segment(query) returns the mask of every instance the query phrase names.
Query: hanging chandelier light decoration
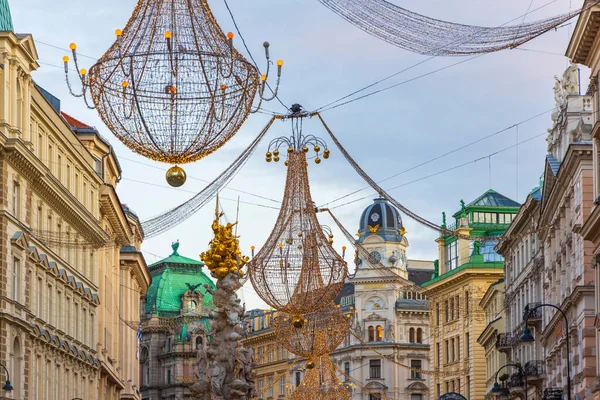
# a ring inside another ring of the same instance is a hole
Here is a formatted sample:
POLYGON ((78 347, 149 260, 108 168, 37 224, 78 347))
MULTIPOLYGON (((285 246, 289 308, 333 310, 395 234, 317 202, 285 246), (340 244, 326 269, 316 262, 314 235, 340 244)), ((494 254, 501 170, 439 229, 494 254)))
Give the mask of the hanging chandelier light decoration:
MULTIPOLYGON (((308 178, 306 154, 303 149, 306 143, 301 131, 295 131, 288 145, 287 159, 288 165, 286 185, 279 216, 269 237, 264 245, 248 264, 248 271, 251 282, 259 296, 269 305, 275 309, 288 314, 297 321, 297 325, 303 325, 304 315, 317 311, 332 303, 342 287, 347 274, 347 265, 332 247, 317 218, 315 206, 311 196, 308 178)), ((297 126, 299 115, 292 118, 292 125, 297 126)))
POLYGON ((304 316, 304 320, 301 324, 292 316, 282 313, 276 316, 273 321, 273 326, 276 336, 281 344, 289 351, 298 356, 312 360, 334 351, 343 341, 347 337, 350 327, 349 318, 338 307, 331 303, 330 305, 319 311, 304 316))
POLYGON ((268 97, 265 91, 272 69, 268 42, 264 43, 267 66, 264 74, 260 75, 256 66, 247 61, 233 46, 234 33, 224 34, 214 17, 206 0, 139 0, 125 28, 116 32, 116 41, 88 71, 79 68, 76 45, 71 43, 72 57, 82 87, 79 93, 74 92, 69 81, 69 56, 63 58, 67 83, 72 95, 83 98, 88 106, 97 110, 102 120, 118 139, 135 152, 150 159, 175 165, 167 174, 167 182, 173 186, 181 186, 185 181, 185 172, 176 164, 185 164, 198 160, 219 149, 234 135, 251 112, 257 112, 262 102, 276 98, 284 61, 276 61, 277 75, 272 95, 268 97), (258 96, 257 107, 252 105, 258 96))
POLYGON ((347 21, 364 31, 395 46, 423 55, 438 56, 455 56, 481 54, 515 48, 555 28, 599 3, 598 0, 586 3, 584 7, 568 13, 532 22, 515 25, 504 25, 496 27, 487 27, 454 23, 433 18, 410 11, 386 0, 318 0, 322 4, 347 21))
POLYGON ((335 367, 328 354, 313 360, 309 360, 306 365, 307 371, 302 381, 294 391, 291 396, 293 400, 347 400, 349 396, 348 392, 338 377, 336 373, 335 367))

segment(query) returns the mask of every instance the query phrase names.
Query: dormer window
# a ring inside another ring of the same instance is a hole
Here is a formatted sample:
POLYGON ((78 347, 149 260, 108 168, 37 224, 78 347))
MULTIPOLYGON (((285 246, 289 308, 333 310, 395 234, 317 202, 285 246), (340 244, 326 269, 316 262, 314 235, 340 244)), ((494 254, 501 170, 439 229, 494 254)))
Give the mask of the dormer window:
POLYGON ((187 310, 196 310, 197 306, 197 305, 196 301, 192 300, 189 300, 187 304, 187 310))

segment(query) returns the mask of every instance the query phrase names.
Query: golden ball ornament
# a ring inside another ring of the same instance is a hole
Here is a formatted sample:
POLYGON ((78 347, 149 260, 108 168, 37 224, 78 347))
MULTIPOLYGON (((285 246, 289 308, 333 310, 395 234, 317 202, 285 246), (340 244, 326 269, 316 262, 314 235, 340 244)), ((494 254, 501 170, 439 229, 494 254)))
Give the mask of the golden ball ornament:
POLYGON ((291 147, 288 148, 288 153, 290 154, 294 152, 294 149, 291 147))
POLYGON ((273 151, 273 155, 275 156, 279 156, 279 149, 278 151, 277 149, 273 151))
POLYGON ((273 159, 274 162, 279 162, 280 158, 277 156, 276 155, 273 159))
POLYGON ((169 185, 173 187, 180 187, 186 182, 187 176, 184 170, 180 167, 176 165, 172 167, 167 171, 166 176, 166 180, 169 185))
POLYGON ((288 163, 287 159, 284 163, 284 164, 287 168, 288 165, 288 163))
POLYGON ((318 153, 321 149, 320 150, 320 146, 316 145, 314 147, 314 151, 318 153))
POLYGON ((318 156, 315 160, 316 165, 317 164, 320 164, 321 162, 321 160, 318 156))
POLYGON ((314 369, 315 367, 315 363, 312 361, 308 361, 306 365, 306 368, 310 370, 314 369))
POLYGON ((272 161, 272 158, 268 157, 266 158, 266 162, 268 162, 268 163, 272 161))
POLYGON ((306 146, 305 145, 302 149, 303 152, 306 153, 309 151, 308 147, 306 146))
POLYGON ((267 152, 266 155, 267 158, 269 158, 273 155, 272 154, 271 152, 267 152))
POLYGON ((328 159, 330 155, 330 151, 329 149, 325 149, 323 155, 324 158, 327 159, 328 159))
POLYGON ((292 320, 292 326, 295 328, 299 329, 303 327, 304 325, 304 318, 300 317, 293 317, 292 320))

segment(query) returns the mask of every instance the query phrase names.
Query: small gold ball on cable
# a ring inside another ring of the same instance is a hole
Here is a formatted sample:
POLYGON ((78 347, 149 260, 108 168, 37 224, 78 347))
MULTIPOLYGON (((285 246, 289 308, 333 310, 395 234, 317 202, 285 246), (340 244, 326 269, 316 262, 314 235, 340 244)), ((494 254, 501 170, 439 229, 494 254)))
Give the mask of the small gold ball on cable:
POLYGON ((64 63, 68 63, 69 62, 69 58, 68 56, 64 56, 62 59, 64 63))
POLYGON ((290 154, 294 152, 294 149, 291 147, 288 148, 288 153, 290 154))
POLYGON ((315 162, 316 164, 320 164, 321 162, 321 160, 318 156, 316 159, 315 157, 315 162))
POLYGON ((294 328, 299 329, 303 327, 304 325, 304 319, 300 317, 293 317, 291 323, 294 328))
POLYGON ((272 153, 271 152, 267 152, 266 155, 267 159, 268 158, 272 156, 272 153))
POLYGON ((167 171, 166 175, 166 179, 168 184, 173 187, 179 187, 183 185, 186 181, 187 177, 185 171, 181 167, 177 166, 173 166, 167 171))
POLYGON ((333 234, 329 234, 329 238, 331 239, 335 236, 333 234))
POLYGON ((71 43, 70 45, 70 49, 74 51, 74 49, 75 51, 77 47, 75 43, 71 43))
POLYGON ((266 162, 270 162, 273 160, 269 157, 266 157, 266 162))
POLYGON ((309 361, 308 363, 307 361, 306 368, 310 370, 314 369, 315 365, 316 364, 312 361, 309 361))
POLYGON ((308 147, 306 146, 305 145, 302 149, 303 152, 306 153, 309 151, 308 147))
POLYGON ((330 155, 330 151, 329 149, 325 149, 323 155, 324 158, 327 159, 328 159, 330 155))
POLYGON ((316 145, 315 147, 314 145, 314 151, 318 153, 320 150, 320 146, 316 145))
POLYGON ((279 162, 280 158, 277 156, 275 156, 273 160, 275 161, 273 162, 279 162))
POLYGON ((284 163, 284 164, 287 168, 288 165, 288 163, 287 159, 284 163))
POLYGON ((279 154, 279 150, 275 149, 273 152, 273 154, 274 156, 278 156, 279 154))

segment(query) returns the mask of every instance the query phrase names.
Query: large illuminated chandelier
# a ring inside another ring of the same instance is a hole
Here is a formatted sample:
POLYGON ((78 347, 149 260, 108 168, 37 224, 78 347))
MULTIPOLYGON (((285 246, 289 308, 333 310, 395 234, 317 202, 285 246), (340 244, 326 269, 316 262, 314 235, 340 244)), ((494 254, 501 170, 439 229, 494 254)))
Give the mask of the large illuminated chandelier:
POLYGON ((300 384, 291 395, 293 400, 347 400, 349 395, 347 390, 337 376, 335 367, 327 354, 307 364, 308 371, 300 384))
MULTIPOLYGON (((268 304, 275 309, 289 314, 300 327, 304 320, 303 316, 319 310, 332 303, 341 289, 347 274, 347 266, 342 257, 337 254, 330 244, 331 238, 325 233, 316 216, 316 210, 310 192, 307 168, 307 159, 308 143, 316 139, 304 136, 299 128, 303 117, 299 107, 294 106, 291 111, 298 114, 290 116, 294 130, 291 138, 280 138, 279 142, 287 146, 287 179, 279 216, 269 237, 258 253, 248 264, 249 277, 258 295, 268 304)), ((278 157, 272 148, 272 157, 278 157)))
MULTIPOLYGON (((274 99, 278 90, 283 62, 277 61, 277 77, 272 93, 266 93, 267 84, 273 63, 270 59, 268 42, 264 43, 267 67, 264 75, 260 75, 256 66, 248 62, 233 46, 233 33, 224 34, 214 17, 206 0, 139 0, 125 28, 116 32, 116 41, 108 50, 88 71, 79 68, 75 43, 71 44, 72 56, 82 87, 80 93, 74 93, 69 81, 68 55, 63 58, 69 88, 74 96, 83 98, 89 107, 97 109, 104 123, 125 145, 137 153, 154 160, 176 165, 193 162, 217 150, 235 134, 250 113, 258 110, 262 102, 274 99), (252 106, 258 92, 257 107, 252 106)), ((167 174, 167 181, 174 186, 181 186, 185 181, 185 172, 175 165, 167 174)))

